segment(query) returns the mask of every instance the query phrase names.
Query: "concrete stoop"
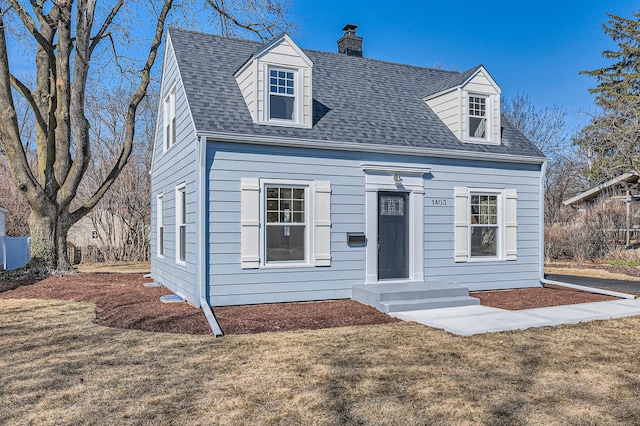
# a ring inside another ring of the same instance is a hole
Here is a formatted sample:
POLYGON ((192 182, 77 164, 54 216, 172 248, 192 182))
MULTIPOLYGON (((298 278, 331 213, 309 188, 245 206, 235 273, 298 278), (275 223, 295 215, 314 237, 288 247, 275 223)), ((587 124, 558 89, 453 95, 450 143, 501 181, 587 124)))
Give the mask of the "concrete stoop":
POLYGON ((418 310, 477 305, 481 304, 478 298, 469 297, 469 288, 437 282, 423 282, 421 283, 390 283, 359 285, 352 287, 352 299, 366 305, 371 306, 385 313, 401 312, 418 310))

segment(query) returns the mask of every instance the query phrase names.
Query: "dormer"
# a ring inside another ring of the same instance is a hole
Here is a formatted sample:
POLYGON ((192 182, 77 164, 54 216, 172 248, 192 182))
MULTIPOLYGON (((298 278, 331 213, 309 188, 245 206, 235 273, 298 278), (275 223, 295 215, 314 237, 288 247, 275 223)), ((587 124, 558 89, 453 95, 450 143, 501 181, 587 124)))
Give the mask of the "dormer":
POLYGON ((461 142, 499 145, 501 133, 500 112, 500 97, 501 89, 482 65, 462 73, 455 75, 431 88, 423 99, 435 113, 457 137, 461 142))
POLYGON ((257 52, 235 72, 234 76, 241 91, 254 123, 258 124, 305 128, 312 128, 312 73, 313 63, 285 32, 257 52))

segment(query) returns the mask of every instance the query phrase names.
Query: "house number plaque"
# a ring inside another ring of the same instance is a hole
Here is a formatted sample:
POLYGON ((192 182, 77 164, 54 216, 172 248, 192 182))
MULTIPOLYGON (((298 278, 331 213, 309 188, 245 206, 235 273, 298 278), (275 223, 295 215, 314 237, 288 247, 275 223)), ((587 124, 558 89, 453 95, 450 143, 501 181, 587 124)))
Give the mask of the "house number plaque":
POLYGON ((440 207, 445 206, 447 206, 447 200, 445 199, 431 199, 431 205, 434 206, 440 207))

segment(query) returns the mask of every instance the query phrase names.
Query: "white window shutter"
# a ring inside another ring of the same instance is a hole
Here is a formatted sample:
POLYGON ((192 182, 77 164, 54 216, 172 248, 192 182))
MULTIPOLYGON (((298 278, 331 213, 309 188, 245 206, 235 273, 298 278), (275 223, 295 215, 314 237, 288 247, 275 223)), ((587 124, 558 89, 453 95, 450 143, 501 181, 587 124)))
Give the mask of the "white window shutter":
POLYGON ((259 179, 255 178, 241 178, 241 267, 244 269, 253 269, 259 267, 259 226, 260 204, 259 179))
POLYGON ((517 191, 514 189, 506 189, 505 192, 505 260, 517 260, 517 191))
POLYGON ((314 186, 314 266, 331 266, 331 219, 330 215, 331 207, 331 183, 328 181, 315 181, 314 186))
POLYGON ((468 260, 469 242, 469 218, 468 207, 469 209, 468 191, 466 187, 454 187, 454 250, 455 262, 465 262, 468 260))

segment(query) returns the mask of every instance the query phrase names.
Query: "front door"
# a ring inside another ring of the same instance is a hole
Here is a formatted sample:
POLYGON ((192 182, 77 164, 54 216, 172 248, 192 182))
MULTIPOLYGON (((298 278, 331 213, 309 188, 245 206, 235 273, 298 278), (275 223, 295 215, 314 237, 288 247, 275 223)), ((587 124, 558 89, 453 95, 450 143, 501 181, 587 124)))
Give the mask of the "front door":
POLYGON ((407 219, 408 209, 408 198, 406 193, 394 192, 378 192, 378 280, 387 279, 408 278, 408 223, 407 219))

